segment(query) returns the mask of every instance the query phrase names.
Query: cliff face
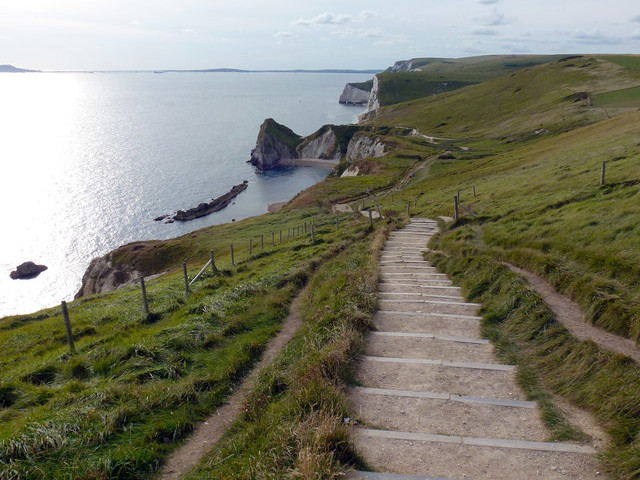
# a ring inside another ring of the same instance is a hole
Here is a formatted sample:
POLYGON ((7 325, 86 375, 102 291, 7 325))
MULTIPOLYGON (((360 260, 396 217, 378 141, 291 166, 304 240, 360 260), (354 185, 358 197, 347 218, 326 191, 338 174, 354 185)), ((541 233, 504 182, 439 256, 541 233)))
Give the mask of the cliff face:
POLYGON ((319 159, 325 159, 340 160, 343 154, 340 149, 339 141, 333 129, 329 126, 326 126, 315 134, 315 138, 306 140, 297 148, 298 158, 319 159))
POLYGON ((286 127, 268 118, 261 127, 255 147, 252 151, 249 162, 261 170, 277 168, 281 165, 283 160, 304 159, 340 160, 347 152, 350 140, 361 127, 350 125, 345 126, 325 125, 316 132, 306 137, 300 137, 286 127))
POLYGON ((359 116, 359 120, 363 121, 369 118, 373 115, 375 115, 377 111, 381 106, 379 98, 380 85, 378 77, 374 75, 372 87, 366 111, 359 116))
POLYGON ((414 70, 413 60, 402 60, 404 61, 399 61, 395 62, 393 66, 388 68, 387 71, 390 72, 395 72, 410 71, 414 70))
POLYGON ((339 103, 343 104, 354 105, 363 105, 368 104, 370 95, 371 88, 367 89, 355 84, 347 84, 344 89, 339 99, 339 103))
POLYGON ((363 132, 355 134, 349 143, 346 155, 346 160, 350 163, 363 158, 372 157, 382 157, 386 152, 386 145, 377 137, 368 135, 363 132))
POLYGON ((114 252, 110 252, 104 256, 93 259, 84 274, 82 280, 82 285, 75 298, 81 297, 98 293, 105 293, 115 289, 120 286, 138 280, 142 274, 130 265, 115 266, 113 260, 114 252))
POLYGON ((266 170, 278 167, 280 160, 298 158, 296 150, 297 146, 301 143, 302 138, 287 127, 278 123, 272 119, 266 119, 261 126, 255 148, 252 150, 249 162, 260 170, 266 170))

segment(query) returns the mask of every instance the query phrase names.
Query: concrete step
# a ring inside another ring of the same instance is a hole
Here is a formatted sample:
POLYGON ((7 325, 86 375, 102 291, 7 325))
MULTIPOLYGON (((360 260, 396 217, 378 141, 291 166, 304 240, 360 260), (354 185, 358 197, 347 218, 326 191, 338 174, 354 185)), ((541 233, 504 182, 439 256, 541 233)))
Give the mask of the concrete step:
POLYGON ((424 313, 441 313, 467 315, 474 315, 478 309, 478 305, 464 302, 441 301, 433 300, 392 300, 384 298, 379 300, 379 309, 405 312, 424 313))
POLYGON ((421 285, 418 283, 409 283, 405 284, 396 282, 392 283, 380 283, 379 288, 379 293, 385 293, 398 292, 396 293, 409 292, 419 294, 443 294, 452 296, 455 295, 461 296, 461 288, 452 285, 444 286, 431 286, 421 285))
POLYGON ((515 368, 495 369, 487 369, 458 366, 435 360, 431 363, 414 363, 406 361, 397 361, 391 358, 363 356, 359 363, 357 377, 359 384, 365 387, 420 391, 452 392, 458 395, 510 399, 515 400, 527 400, 515 382, 515 368))
POLYGON ((409 292, 407 287, 402 291, 395 291, 391 292, 387 291, 382 291, 378 292, 379 298, 391 300, 434 300, 450 302, 466 303, 463 297, 455 292, 457 291, 449 292, 440 290, 438 293, 409 292))
POLYGON ((471 397, 454 396, 428 392, 409 392, 381 389, 353 388, 349 390, 350 398, 358 407, 355 412, 360 422, 370 428, 408 432, 478 437, 501 438, 535 441, 544 441, 548 433, 540 421, 540 412, 534 402, 519 402, 471 397))
POLYGON ((485 340, 467 339, 460 337, 433 337, 429 338, 429 334, 397 332, 372 332, 367 341, 366 354, 375 357, 385 357, 410 359, 423 358, 444 360, 452 362, 468 362, 484 364, 489 364, 494 362, 493 346, 485 340))
POLYGON ((444 335, 464 337, 473 337, 480 338, 480 330, 479 321, 475 319, 445 317, 432 315, 409 316, 400 314, 377 312, 373 318, 373 322, 378 331, 428 333, 435 335, 444 335))
POLYGON ((417 287, 431 287, 435 286, 446 287, 455 287, 448 278, 442 277, 426 277, 411 275, 384 274, 386 275, 381 275, 380 283, 396 285, 413 285, 417 287))
POLYGON ((423 435, 356 428, 353 433, 361 452, 373 468, 384 470, 390 473, 401 473, 409 475, 481 480, 511 479, 526 480, 596 480, 602 478, 596 458, 591 449, 567 444, 554 444, 539 442, 521 442, 510 440, 500 441, 478 437, 450 437, 442 435, 423 435))

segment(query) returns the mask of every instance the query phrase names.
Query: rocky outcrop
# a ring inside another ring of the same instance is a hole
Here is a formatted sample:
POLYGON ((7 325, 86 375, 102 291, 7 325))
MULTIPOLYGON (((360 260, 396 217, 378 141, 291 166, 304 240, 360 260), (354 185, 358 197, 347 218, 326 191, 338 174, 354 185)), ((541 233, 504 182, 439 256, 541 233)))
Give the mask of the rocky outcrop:
POLYGON ((42 272, 48 269, 48 267, 44 265, 38 265, 31 261, 27 261, 16 267, 16 269, 10 273, 10 278, 15 279, 31 279, 36 277, 42 272))
POLYGON ((364 113, 359 116, 359 121, 363 121, 375 114, 381 105, 379 98, 380 86, 378 76, 374 76, 372 86, 368 103, 367 108, 364 113))
POLYGON ((230 191, 218 197, 207 203, 201 203, 196 207, 186 210, 178 210, 175 215, 163 215, 155 218, 154 221, 160 221, 168 219, 167 223, 174 221, 187 221, 202 217, 221 210, 230 204, 233 199, 248 187, 248 182, 246 179, 243 183, 233 186, 230 191))
POLYGON ((345 87, 339 99, 339 103, 349 105, 363 105, 368 104, 372 86, 372 82, 367 82, 358 84, 348 83, 345 87))
POLYGON ((363 158, 374 157, 382 157, 386 152, 386 146, 378 137, 369 135, 365 132, 362 132, 355 134, 349 143, 346 155, 346 159, 349 163, 363 158))
POLYGON ((82 280, 82 285, 79 291, 76 295, 77 298, 98 293, 105 293, 113 290, 122 285, 136 281, 143 275, 131 265, 119 264, 113 260, 117 250, 102 257, 93 259, 84 274, 82 280))
POLYGON ((297 152, 298 158, 313 159, 322 159, 341 160, 343 153, 340 149, 339 141, 334 130, 331 126, 325 126, 315 134, 314 138, 309 137, 298 147, 297 152))
POLYGON ((410 60, 406 60, 400 61, 395 62, 393 66, 388 68, 386 71, 389 72, 402 72, 421 71, 421 69, 415 67, 414 59, 410 60))
POLYGON ((256 147, 252 150, 249 162, 260 170, 266 170, 280 167, 279 160, 299 158, 295 148, 302 142, 302 137, 296 134, 289 128, 276 122, 276 121, 270 118, 264 121, 259 132, 256 147))
POLYGON ((292 164, 291 160, 314 159, 340 161, 347 152, 350 140, 362 127, 351 125, 338 126, 334 125, 325 125, 316 132, 306 137, 301 137, 286 127, 277 123, 272 119, 267 119, 261 127, 255 147, 252 151, 249 162, 261 170, 271 169, 292 164))

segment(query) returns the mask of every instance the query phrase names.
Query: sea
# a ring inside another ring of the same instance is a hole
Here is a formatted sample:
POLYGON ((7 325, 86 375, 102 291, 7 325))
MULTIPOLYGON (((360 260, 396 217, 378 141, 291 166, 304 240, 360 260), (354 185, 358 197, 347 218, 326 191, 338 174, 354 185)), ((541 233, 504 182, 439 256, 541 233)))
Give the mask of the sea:
POLYGON ((111 72, 107 73, 46 73, 0 74, 0 317, 32 312, 70 300, 80 288, 82 276, 91 260, 127 243, 138 240, 173 238, 197 229, 265 213, 270 203, 288 200, 302 190, 323 180, 329 171, 310 167, 294 167, 260 174, 247 163, 263 119, 271 117, 293 129, 299 135, 308 135, 327 123, 342 124, 353 123, 364 108, 340 105, 338 99, 345 83, 370 80, 372 74, 314 73, 197 73, 111 72), (223 194, 246 179, 249 187, 224 210, 193 221, 167 224, 153 218, 195 206, 223 194), (34 280, 10 280, 10 272, 26 260, 49 267, 34 280))

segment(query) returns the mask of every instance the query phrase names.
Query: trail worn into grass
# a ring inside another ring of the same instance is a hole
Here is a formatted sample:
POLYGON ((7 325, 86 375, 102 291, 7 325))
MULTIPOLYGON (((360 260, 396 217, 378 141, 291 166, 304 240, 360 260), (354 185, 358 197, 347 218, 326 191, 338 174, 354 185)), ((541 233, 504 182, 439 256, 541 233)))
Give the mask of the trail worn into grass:
POLYGON ((543 299, 552 310, 557 320, 579 340, 591 340, 603 349, 630 357, 636 362, 640 364, 640 350, 634 341, 611 333, 585 322, 583 313, 577 304, 565 296, 559 293, 542 278, 533 273, 510 264, 504 263, 510 270, 526 278, 531 286, 543 299))
POLYGON ((209 452, 225 433, 237 416, 239 412, 246 394, 253 384, 257 375, 262 368, 271 362, 293 337, 301 326, 301 319, 299 313, 300 305, 306 289, 303 289, 295 298, 291 304, 290 311, 283 323, 280 332, 268 344, 260 360, 252 371, 237 387, 236 391, 228 398, 226 403, 216 410, 210 417, 197 427, 191 436, 184 445, 172 453, 157 476, 158 480, 178 480, 182 478, 201 461, 204 456, 209 452))
POLYGON ((481 338, 480 319, 476 314, 478 304, 466 302, 450 280, 424 260, 422 253, 438 226, 434 221, 413 218, 410 225, 390 235, 380 256, 379 310, 374 318, 376 329, 369 337, 356 374, 357 385, 349 388, 349 399, 359 424, 353 431, 355 443, 368 465, 379 472, 350 472, 349 480, 429 478, 492 480, 506 478, 526 480, 595 480, 600 477, 601 468, 593 444, 548 441, 550 433, 543 423, 538 405, 528 400, 516 382, 516 366, 499 363, 488 340, 481 338))

